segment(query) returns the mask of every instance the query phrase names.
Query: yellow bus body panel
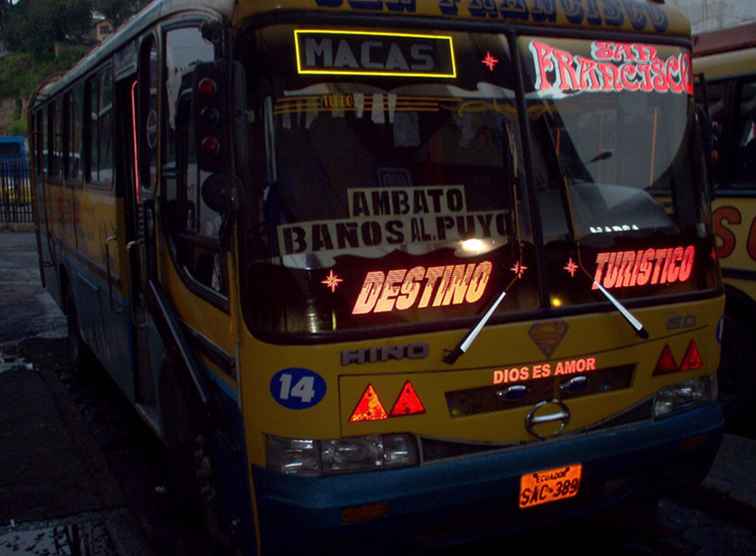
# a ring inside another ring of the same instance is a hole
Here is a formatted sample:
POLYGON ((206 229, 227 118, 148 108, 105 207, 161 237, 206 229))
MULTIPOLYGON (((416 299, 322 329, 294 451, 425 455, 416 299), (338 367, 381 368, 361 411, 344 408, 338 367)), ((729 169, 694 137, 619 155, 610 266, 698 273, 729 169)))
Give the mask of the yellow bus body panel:
POLYGON ((243 403, 250 462, 255 465, 265 465, 264 434, 286 437, 323 439, 374 433, 409 432, 432 438, 507 445, 535 440, 525 429, 523 420, 532 406, 461 417, 451 417, 445 399, 445 392, 491 385, 494 369, 556 361, 587 356, 597 357, 597 369, 629 364, 636 365, 630 388, 573 399, 567 402, 573 415, 564 433, 575 432, 623 412, 651 396, 661 387, 696 376, 716 373, 721 351, 716 338, 716 328, 723 310, 724 296, 706 300, 633 310, 649 331, 651 340, 641 341, 617 312, 590 314, 562 319, 568 326, 565 337, 550 357, 544 356, 527 333, 537 321, 487 326, 467 353, 451 366, 441 361, 444 353, 458 342, 465 330, 457 330, 336 344, 280 347, 260 342, 247 332, 242 337, 241 352, 243 403), (327 393, 320 403, 307 410, 290 410, 277 403, 271 393, 271 377, 284 368, 308 368, 322 376, 327 384, 327 393), (425 414, 390 418, 382 421, 351 423, 349 419, 368 383, 374 387, 388 413, 404 383, 409 378, 426 408, 425 414), (341 366, 340 351, 426 341, 429 345, 429 357, 418 360, 409 359, 341 366), (704 363, 704 369, 653 377, 652 373, 664 346, 668 343, 679 365, 691 339, 695 339, 704 363), (670 319, 678 316, 694 317, 695 325, 683 330, 668 330, 670 319))

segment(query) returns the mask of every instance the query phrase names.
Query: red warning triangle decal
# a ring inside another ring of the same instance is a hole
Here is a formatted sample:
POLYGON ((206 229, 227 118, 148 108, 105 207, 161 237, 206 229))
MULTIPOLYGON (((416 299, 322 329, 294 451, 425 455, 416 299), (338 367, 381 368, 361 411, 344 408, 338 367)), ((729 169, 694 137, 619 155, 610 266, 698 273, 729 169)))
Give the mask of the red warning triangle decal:
POLYGON ((348 422, 373 421, 388 419, 388 415, 375 390, 369 383, 362 395, 348 422))
POLYGON ((393 417, 407 415, 412 415, 425 413, 425 408, 414 388, 408 379, 404 384, 400 393, 391 410, 390 415, 393 417))
POLYGON ((675 372, 679 369, 669 346, 670 345, 665 345, 657 363, 656 369, 654 373, 655 375, 675 372))
POLYGON ((685 371, 699 369, 703 368, 703 362, 695 340, 691 339, 684 357, 681 364, 681 370, 685 371))

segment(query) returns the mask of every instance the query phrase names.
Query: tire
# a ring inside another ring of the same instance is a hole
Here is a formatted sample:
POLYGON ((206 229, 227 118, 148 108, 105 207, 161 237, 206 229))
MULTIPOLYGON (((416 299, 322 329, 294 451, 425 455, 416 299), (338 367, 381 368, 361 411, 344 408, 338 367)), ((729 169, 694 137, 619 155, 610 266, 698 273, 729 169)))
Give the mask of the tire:
POLYGON ((729 309, 725 314, 720 367, 718 375, 720 400, 725 419, 727 429, 732 432, 744 432, 749 429, 754 432, 754 423, 756 399, 756 344, 753 340, 756 336, 756 324, 752 319, 729 309))
POLYGON ((66 285, 64 291, 64 305, 67 322, 67 350, 69 361, 75 371, 81 373, 85 371, 87 366, 92 362, 89 349, 81 335, 79 318, 74 296, 70 285, 66 285))

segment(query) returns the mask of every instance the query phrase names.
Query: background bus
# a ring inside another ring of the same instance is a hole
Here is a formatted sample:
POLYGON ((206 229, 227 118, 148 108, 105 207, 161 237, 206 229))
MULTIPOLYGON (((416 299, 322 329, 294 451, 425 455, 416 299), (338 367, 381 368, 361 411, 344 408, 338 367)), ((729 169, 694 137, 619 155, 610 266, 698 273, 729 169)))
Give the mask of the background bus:
POLYGON ((14 166, 18 166, 20 170, 25 176, 28 171, 28 142, 26 137, 22 136, 0 136, 0 165, 14 166))
MULTIPOLYGON (((694 38, 694 72, 705 77, 705 94, 712 126, 712 152, 709 163, 713 185, 713 224, 717 240, 717 249, 727 294, 726 317, 724 326, 721 395, 728 415, 744 418, 737 426, 752 427, 756 413, 756 344, 753 340, 756 335, 756 22, 746 25, 700 34, 694 38)), ((700 85, 696 92, 698 103, 704 103, 704 90, 700 85)))
POLYGON ((364 545, 367 527, 398 529, 391 542, 409 542, 428 528, 453 536, 463 524, 480 536, 540 523, 549 516, 594 512, 632 497, 650 498, 703 479, 719 446, 722 418, 716 399, 717 329, 724 301, 707 215, 691 78, 689 24, 676 8, 652 1, 542 2, 347 2, 339 0, 171 0, 154 2, 59 80, 44 87, 31 103, 40 258, 46 285, 68 314, 72 357, 81 361, 89 348, 169 450, 175 467, 173 492, 250 554, 261 547, 290 554, 345 547, 349 537, 364 545))

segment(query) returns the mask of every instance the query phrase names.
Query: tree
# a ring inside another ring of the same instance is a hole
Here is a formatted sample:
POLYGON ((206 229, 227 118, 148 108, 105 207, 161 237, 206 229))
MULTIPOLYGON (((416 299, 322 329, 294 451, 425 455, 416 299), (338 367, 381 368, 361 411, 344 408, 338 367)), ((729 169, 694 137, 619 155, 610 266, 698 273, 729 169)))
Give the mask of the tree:
POLYGON ((95 9, 116 27, 120 26, 124 22, 148 3, 149 0, 95 0, 94 5, 95 9))
POLYGON ((15 4, 6 5, 5 12, 2 21, 2 28, 4 39, 9 50, 30 52, 36 56, 51 56, 56 42, 81 44, 86 43, 93 27, 92 12, 92 0, 21 0, 15 4))

